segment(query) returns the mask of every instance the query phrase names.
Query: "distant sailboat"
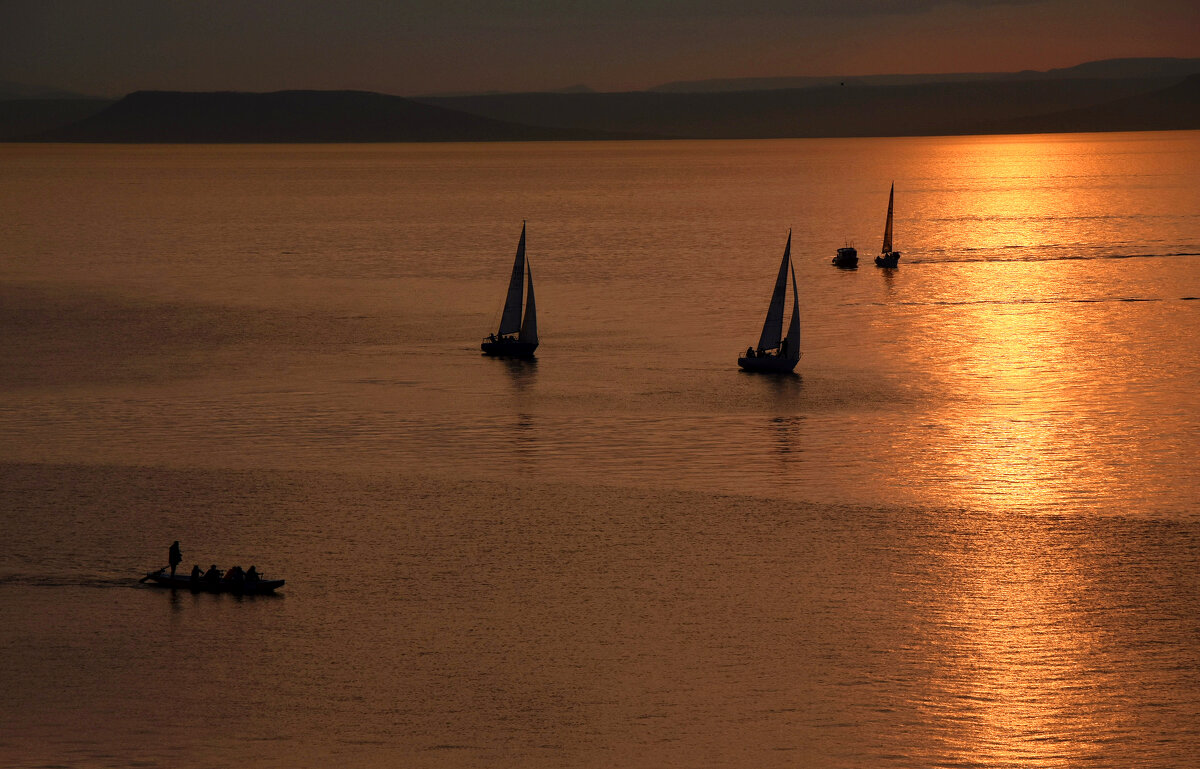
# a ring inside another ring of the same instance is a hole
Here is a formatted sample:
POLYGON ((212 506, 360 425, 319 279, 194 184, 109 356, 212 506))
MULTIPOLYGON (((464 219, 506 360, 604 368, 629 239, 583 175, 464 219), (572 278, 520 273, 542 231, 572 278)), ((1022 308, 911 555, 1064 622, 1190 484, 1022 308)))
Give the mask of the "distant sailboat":
POLYGON ((748 349, 745 356, 738 358, 738 365, 747 371, 785 373, 792 373, 800 358, 800 321, 798 307, 798 297, 794 267, 790 260, 791 231, 789 230, 787 242, 767 314, 757 347, 748 349), (782 338, 784 308, 789 272, 791 277, 793 303, 791 317, 786 338, 782 338))
POLYGON ((897 268, 901 254, 892 250, 893 220, 894 186, 893 181, 891 188, 884 235, 881 254, 875 257, 875 263, 878 267, 889 268, 897 268))
POLYGON ((500 323, 498 330, 483 340, 481 348, 485 354, 504 357, 531 358, 539 344, 537 328, 535 299, 531 269, 527 266, 525 224, 524 221, 500 323), (522 318, 522 288, 527 276, 527 295, 524 301, 524 314, 522 318))

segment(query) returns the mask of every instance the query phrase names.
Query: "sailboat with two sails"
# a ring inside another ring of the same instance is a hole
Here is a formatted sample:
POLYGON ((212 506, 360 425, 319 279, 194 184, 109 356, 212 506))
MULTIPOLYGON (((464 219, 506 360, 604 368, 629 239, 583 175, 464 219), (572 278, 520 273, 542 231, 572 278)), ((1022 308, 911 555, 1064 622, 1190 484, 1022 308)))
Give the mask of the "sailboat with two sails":
POLYGON ((481 344, 482 353, 493 356, 529 359, 534 358, 534 352, 539 345, 532 273, 526 257, 526 241, 525 222, 523 222, 521 235, 518 245, 498 330, 484 339, 481 344))
POLYGON ((787 241, 766 317, 757 347, 747 349, 746 354, 738 358, 738 365, 747 372, 792 373, 800 358, 800 323, 795 273, 790 257, 791 233, 789 229, 787 241), (791 278, 792 294, 792 309, 786 338, 783 334, 783 321, 789 273, 791 278))

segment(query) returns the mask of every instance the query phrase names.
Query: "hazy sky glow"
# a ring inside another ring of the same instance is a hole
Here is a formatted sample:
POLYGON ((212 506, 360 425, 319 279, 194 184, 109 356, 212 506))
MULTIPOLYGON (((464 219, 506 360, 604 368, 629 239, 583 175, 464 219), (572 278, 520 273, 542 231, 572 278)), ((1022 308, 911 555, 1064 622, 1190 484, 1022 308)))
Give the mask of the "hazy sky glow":
POLYGON ((286 88, 357 88, 406 95, 443 91, 538 90, 583 83, 599 90, 633 90, 669 81, 717 77, 991 71, 1063 67, 1094 59, 1133 56, 1200 56, 1200 3, 1190 0, 861 0, 408 0, 401 2, 370 0, 263 2, 239 0, 0 0, 0 79, 113 96, 144 88, 204 90, 272 90, 286 88))

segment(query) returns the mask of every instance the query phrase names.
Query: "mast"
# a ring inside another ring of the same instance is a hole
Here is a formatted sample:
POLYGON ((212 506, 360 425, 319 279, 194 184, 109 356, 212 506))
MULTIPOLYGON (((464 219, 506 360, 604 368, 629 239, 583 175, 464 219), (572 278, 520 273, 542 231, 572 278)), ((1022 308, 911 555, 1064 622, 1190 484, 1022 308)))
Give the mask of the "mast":
POLYGON ((523 221, 522 230, 512 271, 498 333, 501 336, 519 332, 521 325, 522 293, 522 285, 526 270, 525 263, 526 238, 525 233, 525 222, 523 221))
POLYGON ((538 338, 535 301, 531 265, 528 269, 528 277, 525 314, 523 322, 519 333, 518 340, 536 345, 538 344, 538 338))
POLYGON ((891 253, 892 249, 893 217, 894 185, 894 181, 891 186, 891 190, 889 194, 889 202, 885 229, 881 254, 886 254, 891 253))
POLYGON ((779 347, 782 334, 782 322, 790 254, 791 232, 789 228, 788 237, 768 311, 760 337, 758 348, 764 350, 774 349, 779 347))

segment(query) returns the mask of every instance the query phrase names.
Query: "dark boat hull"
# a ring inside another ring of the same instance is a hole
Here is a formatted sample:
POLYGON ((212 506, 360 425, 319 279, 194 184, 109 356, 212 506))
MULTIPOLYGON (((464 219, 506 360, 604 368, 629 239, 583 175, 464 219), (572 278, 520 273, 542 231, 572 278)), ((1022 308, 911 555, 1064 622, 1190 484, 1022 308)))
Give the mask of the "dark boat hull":
POLYGON ((534 357, 534 353, 538 346, 536 342, 532 343, 517 341, 492 341, 486 340, 481 343, 481 349, 485 354, 497 357, 508 357, 530 359, 534 357))
POLYGON ((264 594, 270 594, 285 584, 285 580, 280 579, 262 580, 251 583, 245 582, 237 583, 231 580, 223 579, 213 582, 202 579, 194 581, 188 576, 178 573, 174 576, 164 572, 151 572, 146 575, 146 579, 157 586, 175 589, 191 590, 195 592, 230 593, 247 595, 264 594))
POLYGON ((883 268, 896 268, 901 255, 900 252, 890 252, 875 257, 874 259, 876 266, 883 268))
POLYGON ((755 357, 743 357, 738 357, 738 365, 746 371, 766 373, 792 373, 798 362, 784 357, 769 356, 755 357))

